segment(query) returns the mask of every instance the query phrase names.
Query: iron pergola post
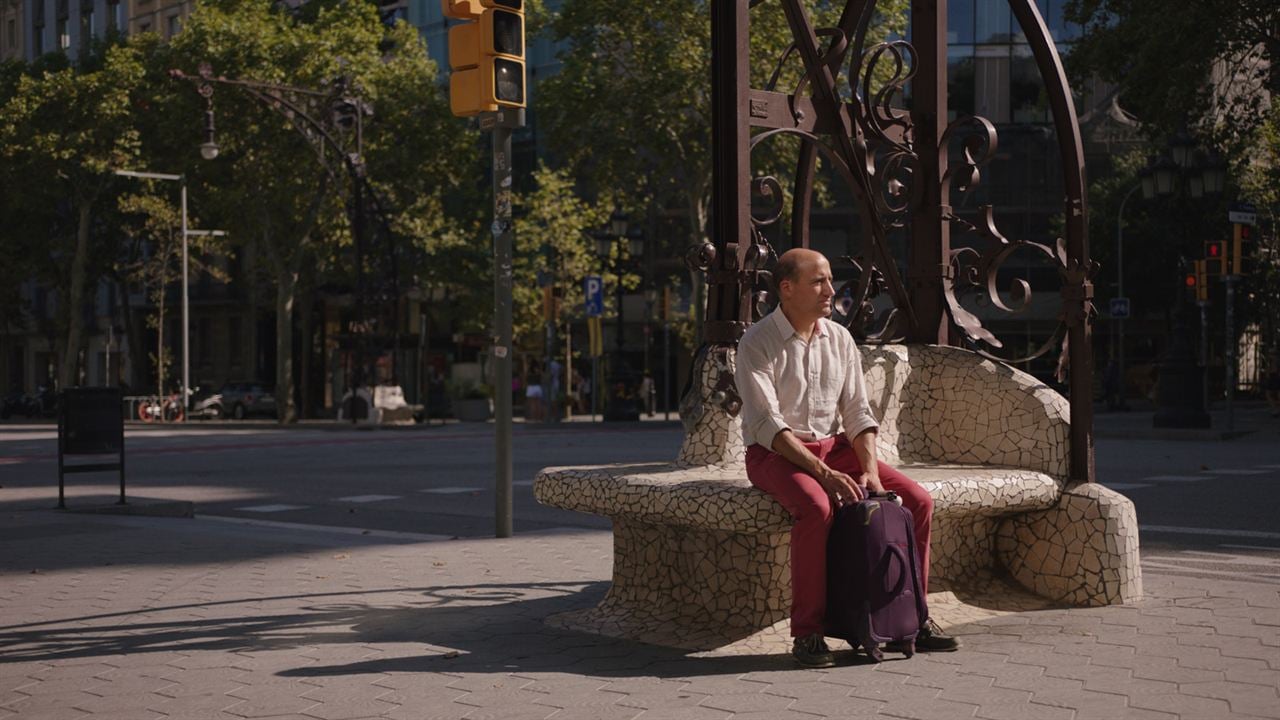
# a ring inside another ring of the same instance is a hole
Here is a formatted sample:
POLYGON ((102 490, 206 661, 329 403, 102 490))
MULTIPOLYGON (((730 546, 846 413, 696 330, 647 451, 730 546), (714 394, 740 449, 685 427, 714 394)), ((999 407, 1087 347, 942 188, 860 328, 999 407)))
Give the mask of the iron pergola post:
MULTIPOLYGON (((816 160, 820 154, 852 193, 858 210, 860 253, 841 258, 857 275, 839 289, 852 301, 842 320, 861 343, 899 342, 962 345, 1001 363, 1025 362, 1059 348, 1069 377, 1071 432, 1070 479, 1090 482, 1094 477, 1092 418, 1092 277, 1096 270, 1087 243, 1083 149, 1076 113, 1056 47, 1033 0, 1008 0, 1045 84, 1063 167, 1065 229, 1062 238, 1051 244, 1003 237, 989 204, 962 215, 953 206, 953 195, 963 195, 980 183, 980 169, 996 154, 996 126, 981 116, 948 120, 946 0, 919 0, 911 5, 911 42, 896 40, 865 47, 875 0, 847 0, 835 28, 815 28, 801 0, 711 0, 713 174, 711 240, 690 251, 689 263, 706 274, 707 294, 702 340, 689 389, 680 406, 690 429, 709 411, 736 416, 740 403, 731 377, 736 342, 766 308, 768 268, 776 252, 761 230, 783 217, 785 197, 791 199, 790 246, 808 247, 816 160), (997 271, 1015 251, 1032 252, 1056 267, 1061 278, 1059 323, 1047 341, 1029 353, 1013 355, 959 300, 968 293, 985 292, 996 310, 1013 314, 1029 308, 1031 286, 1018 280, 1004 299, 996 287, 997 271), (752 8, 767 1, 781 2, 793 39, 765 88, 750 87, 749 21, 752 8), (800 138, 793 187, 786 194, 777 178, 752 175, 751 150, 781 134, 800 138), (798 58, 800 79, 790 91, 776 87, 783 68, 798 58), (905 241, 908 261, 900 269, 890 244, 905 241), (894 103, 910 83, 911 112, 894 103), (970 245, 953 249, 953 235, 966 235, 970 245), (872 301, 888 297, 893 307, 879 310, 872 301), (767 200, 768 208, 752 208, 752 196, 767 200), (836 80, 845 76, 851 87, 843 93, 836 80), (948 162, 958 145, 960 161, 948 162)), ((689 437, 681 454, 681 462, 720 463, 733 457, 732 438, 689 437)))

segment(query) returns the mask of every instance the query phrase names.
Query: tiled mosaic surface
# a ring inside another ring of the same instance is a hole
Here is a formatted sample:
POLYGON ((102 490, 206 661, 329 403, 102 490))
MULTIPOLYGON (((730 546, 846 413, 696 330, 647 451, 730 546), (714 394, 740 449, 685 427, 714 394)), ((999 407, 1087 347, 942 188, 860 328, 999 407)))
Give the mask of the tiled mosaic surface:
MULTIPOLYGON (((1015 579, 1045 599, 1087 605, 1129 602, 1142 596, 1135 519, 1130 501, 1095 485, 1062 492, 1068 468, 1069 407, 1065 399, 1030 376, 958 348, 894 345, 862 348, 873 414, 880 420, 879 455, 927 488, 935 502, 930 576, 944 588, 987 578, 1005 564, 1015 579), (1098 530, 1081 530, 1084 518, 1099 518, 1098 530)), ((746 480, 740 422, 720 406, 724 396, 717 385, 726 370, 732 372, 733 350, 700 355, 695 366, 701 396, 683 401, 687 437, 676 463, 546 468, 535 479, 535 496, 543 504, 613 517, 617 538, 613 589, 599 607, 554 619, 558 626, 684 648, 751 647, 769 639, 788 603, 789 588, 765 588, 762 581, 788 587, 787 534, 792 522, 788 512, 746 480), (754 625, 760 638, 744 630, 754 625)), ((987 597, 1007 596, 1007 588, 987 597)))
POLYGON ((887 463, 914 462, 974 464, 1027 468, 1064 480, 1068 472, 1069 404, 1061 395, 1026 373, 985 359, 969 351, 954 347, 889 345, 883 346, 860 346, 872 412, 880 421, 878 449, 887 463))
POLYGON ((1018 582, 1042 596, 1076 605, 1108 605, 1134 602, 1142 598, 1142 580, 1140 571, 1138 526, 1133 502, 1114 491, 1096 483, 1073 485, 1065 490, 1055 507, 1045 511, 1023 514, 1006 519, 1000 524, 996 544, 1001 563, 1018 582))
MULTIPOLYGON (((551 617, 549 625, 693 650, 706 650, 745 640, 747 647, 764 645, 768 639, 753 637, 758 631, 787 620, 791 599, 789 557, 789 523, 777 533, 744 533, 722 530, 707 530, 671 524, 652 524, 627 518, 614 517, 613 582, 604 600, 596 607, 551 617)), ((784 622, 782 637, 788 636, 784 622)))
POLYGON ((696 392, 690 392, 681 399, 680 410, 685 430, 685 437, 676 462, 683 467, 720 466, 742 466, 745 453, 739 415, 724 410, 725 390, 720 387, 723 378, 732 379, 735 367, 736 347, 716 347, 699 352, 695 358, 692 372, 698 383, 696 392))

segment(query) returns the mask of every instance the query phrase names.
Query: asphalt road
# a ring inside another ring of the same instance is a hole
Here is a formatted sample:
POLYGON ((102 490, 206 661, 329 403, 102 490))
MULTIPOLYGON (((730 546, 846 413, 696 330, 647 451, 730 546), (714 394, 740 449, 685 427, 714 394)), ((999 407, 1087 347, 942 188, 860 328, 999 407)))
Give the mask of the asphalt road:
MULTIPOLYGON (((328 424, 311 424, 285 429, 266 423, 193 423, 186 427, 130 426, 127 431, 128 490, 131 496, 192 500, 199 515, 242 519, 260 523, 291 523, 449 537, 485 537, 493 534, 493 425, 462 424, 398 429, 359 430, 328 424)), ((1231 441, 1108 438, 1143 418, 1098 416, 1097 479, 1135 500, 1145 551, 1209 548, 1217 552, 1280 554, 1280 424, 1259 407, 1238 413, 1237 426, 1250 432, 1231 441)), ((514 513, 516 533, 581 527, 608 528, 607 519, 543 507, 533 500, 531 482, 543 466, 672 460, 683 436, 678 422, 645 422, 636 424, 567 423, 555 426, 514 426, 514 513)), ((0 513, 53 506, 57 498, 56 431, 51 425, 0 425, 0 513)), ((77 507, 113 501, 115 477, 109 474, 68 475, 68 502, 77 507)))

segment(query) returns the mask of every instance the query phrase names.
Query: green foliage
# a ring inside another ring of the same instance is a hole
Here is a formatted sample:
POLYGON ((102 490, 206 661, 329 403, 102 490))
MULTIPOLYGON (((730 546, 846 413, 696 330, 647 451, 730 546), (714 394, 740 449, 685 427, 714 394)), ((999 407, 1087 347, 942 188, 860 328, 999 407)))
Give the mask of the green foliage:
POLYGON ((143 59, 133 47, 111 47, 92 71, 44 62, 18 73, 12 65, 5 67, 0 110, 0 222, 0 249, 61 295, 53 336, 61 356, 58 380, 63 387, 73 380, 82 339, 82 302, 103 270, 102 256, 111 254, 110 235, 96 232, 95 216, 101 198, 116 182, 111 169, 130 165, 139 156, 140 144, 134 116, 133 98, 144 76, 143 59))
MULTIPOLYGON (((686 242, 700 241, 707 234, 711 176, 711 54, 710 3, 705 0, 660 0, 639 4, 624 0, 566 0, 550 24, 551 37, 566 44, 560 72, 539 86, 539 109, 553 146, 579 177, 592 179, 589 193, 624 197, 631 212, 650 204, 679 210, 689 221, 686 242)), ((793 37, 779 3, 763 3, 751 11, 751 84, 764 88, 793 37)), ((796 142, 784 139, 764 145, 753 157, 754 170, 790 178, 796 142)), ((868 47, 905 26, 906 0, 881 3, 868 40, 868 47)), ((803 3, 815 28, 835 26, 842 5, 816 0, 803 3)), ((794 54, 779 74, 777 90, 790 93, 803 73, 799 56, 794 54)), ((837 84, 847 99, 850 91, 846 77, 837 84)))
POLYGON ((1272 0, 1211 0, 1173 5, 1159 0, 1069 0, 1067 10, 1068 17, 1086 28, 1067 61, 1069 70, 1076 76, 1095 74, 1122 87, 1121 105, 1140 119, 1153 139, 1159 141, 1188 124, 1221 145, 1236 146, 1249 141, 1262 118, 1266 90, 1275 95, 1280 89, 1280 70, 1272 70, 1280 44, 1280 7, 1272 0))
MULTIPOLYGON (((1222 149, 1232 167, 1229 176, 1240 192, 1228 187, 1228 197, 1242 197, 1259 205, 1263 238, 1274 238, 1280 202, 1280 114, 1273 99, 1280 95, 1280 7, 1274 0, 1211 0, 1173 5, 1157 0, 1070 0, 1068 17, 1085 25, 1085 32, 1067 60, 1069 71, 1078 76, 1096 75, 1120 86, 1119 104, 1140 119, 1145 133, 1157 148, 1180 129, 1189 129, 1205 145, 1222 149)), ((1126 211, 1126 265, 1143 271, 1130 273, 1127 284, 1147 285, 1153 276, 1169 278, 1179 271, 1178 255, 1185 259, 1200 257, 1203 238, 1225 236, 1224 205, 1209 200, 1159 201, 1130 203, 1126 211)), ((1240 304, 1246 318, 1272 323, 1280 309, 1280 275, 1275 271, 1274 239, 1249 249, 1257 270, 1245 281, 1252 301, 1240 304)), ((1098 212, 1119 201, 1113 193, 1101 206, 1094 187, 1092 218, 1110 218, 1111 229, 1096 228, 1093 237, 1113 237, 1115 211, 1098 212)), ((1117 180, 1132 187, 1142 160, 1135 156, 1122 168, 1117 180)))
MULTIPOLYGON (((589 204, 579 196, 568 173, 541 166, 534 174, 535 190, 517 199, 517 209, 520 214, 514 251, 513 306, 513 327, 517 345, 532 349, 541 347, 543 327, 542 290, 538 283, 539 276, 563 292, 561 301, 562 315, 579 316, 584 300, 581 282, 586 275, 600 274, 600 263, 591 234, 607 222, 611 204, 589 204)), ((623 272, 622 282, 634 287, 639 278, 623 272)), ((617 272, 603 275, 606 285, 618 282, 617 272)), ((615 266, 618 258, 610 258, 615 266)))

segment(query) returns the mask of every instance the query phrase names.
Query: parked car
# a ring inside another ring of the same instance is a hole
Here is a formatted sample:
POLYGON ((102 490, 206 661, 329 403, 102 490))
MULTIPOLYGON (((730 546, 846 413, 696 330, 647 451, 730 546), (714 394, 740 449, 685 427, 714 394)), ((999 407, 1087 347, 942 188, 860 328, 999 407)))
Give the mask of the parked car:
POLYGON ((221 397, 219 407, 222 416, 228 416, 238 420, 253 415, 265 415, 274 417, 278 409, 272 388, 256 382, 228 382, 216 394, 221 397))

